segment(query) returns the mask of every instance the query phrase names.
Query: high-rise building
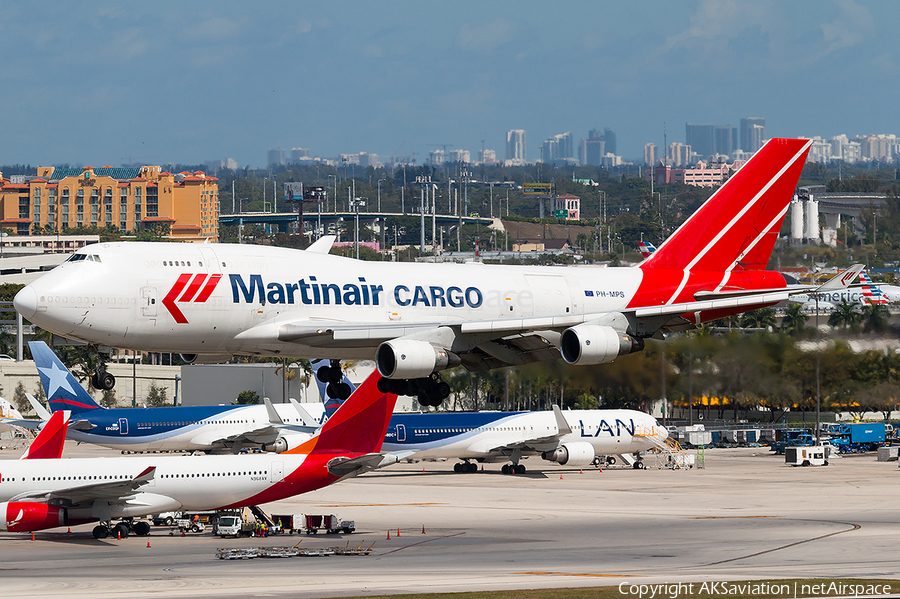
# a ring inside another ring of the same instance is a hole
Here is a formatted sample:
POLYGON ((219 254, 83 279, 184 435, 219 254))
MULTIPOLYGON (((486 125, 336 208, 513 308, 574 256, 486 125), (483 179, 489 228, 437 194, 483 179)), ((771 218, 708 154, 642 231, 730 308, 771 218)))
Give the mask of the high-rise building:
POLYGON ((713 125, 709 124, 696 124, 686 123, 686 145, 689 145, 699 156, 704 158, 714 153, 714 140, 713 125))
POLYGON ((668 165, 678 168, 682 168, 691 164, 692 160, 692 149, 690 145, 678 143, 670 143, 668 150, 668 165))
POLYGON ((736 141, 737 129, 730 125, 693 124, 686 123, 686 144, 691 146, 693 150, 703 159, 715 154, 731 155, 737 148, 736 141))
POLYGON ((488 164, 496 162, 496 151, 488 149, 483 150, 479 151, 479 162, 488 164))
POLYGON ((515 164, 524 164, 526 159, 525 130, 510 130, 507 135, 506 154, 506 160, 511 161, 515 164))
POLYGON ((655 166, 657 159, 657 144, 647 143, 644 147, 644 164, 648 166, 655 166))
POLYGON ((737 148, 737 128, 730 125, 714 126, 714 154, 720 154, 730 156, 737 148))
POLYGON ((748 117, 740 119, 740 146, 742 150, 749 152, 755 152, 760 149, 765 138, 765 119, 758 117, 748 117))
POLYGON ((267 166, 275 165, 278 166, 284 165, 285 161, 285 151, 280 148, 274 148, 268 150, 267 157, 267 166))
POLYGON ((305 148, 301 148, 297 147, 291 149, 291 162, 297 162, 309 159, 309 149, 305 148))
POLYGON ((606 127, 601 131, 599 128, 591 129, 588 135, 588 139, 598 139, 605 142, 605 151, 609 153, 616 154, 616 135, 610 128, 606 127))
POLYGON ((574 154, 573 141, 571 131, 566 133, 558 134, 546 140, 542 146, 542 160, 549 163, 553 161, 570 159, 574 158, 574 154))
POLYGON ((582 140, 581 145, 580 157, 582 165, 600 166, 603 158, 606 152, 604 139, 599 138, 589 138, 591 139, 582 140))

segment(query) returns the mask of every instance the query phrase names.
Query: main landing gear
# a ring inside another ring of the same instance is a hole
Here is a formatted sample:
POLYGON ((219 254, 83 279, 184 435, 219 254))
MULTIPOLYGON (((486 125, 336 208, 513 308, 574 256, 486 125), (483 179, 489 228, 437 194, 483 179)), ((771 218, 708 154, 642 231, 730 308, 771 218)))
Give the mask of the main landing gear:
POLYGON ((326 394, 330 398, 341 400, 346 400, 350 396, 352 391, 350 386, 346 383, 342 382, 343 376, 339 360, 331 360, 330 365, 319 367, 316 375, 318 380, 323 383, 327 383, 326 390, 326 394))
POLYGON ((115 376, 105 370, 105 367, 101 366, 98 370, 91 374, 90 381, 93 387, 99 390, 110 390, 114 388, 115 384, 115 376))
POLYGON ((502 474, 526 474, 526 468, 524 464, 504 464, 501 469, 502 474))
POLYGON ((92 532, 94 539, 103 539, 111 536, 120 539, 126 538, 131 534, 138 536, 146 536, 150 534, 151 530, 149 523, 142 521, 135 522, 127 520, 124 520, 114 525, 109 521, 100 523, 93 528, 92 532))
POLYGON ((416 379, 391 379, 381 378, 378 382, 378 389, 383 393, 393 393, 399 395, 416 396, 422 406, 438 407, 450 394, 450 386, 435 373, 428 377, 416 379))

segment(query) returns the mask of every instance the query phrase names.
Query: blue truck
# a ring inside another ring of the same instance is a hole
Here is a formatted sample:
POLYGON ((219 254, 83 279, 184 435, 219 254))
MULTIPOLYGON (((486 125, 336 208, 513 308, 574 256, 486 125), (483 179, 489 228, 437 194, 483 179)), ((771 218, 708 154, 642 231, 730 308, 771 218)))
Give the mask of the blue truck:
POLYGON ((884 443, 886 438, 886 428, 884 423, 845 423, 831 429, 834 436, 830 441, 837 448, 840 453, 859 453, 877 450, 878 446, 884 443))

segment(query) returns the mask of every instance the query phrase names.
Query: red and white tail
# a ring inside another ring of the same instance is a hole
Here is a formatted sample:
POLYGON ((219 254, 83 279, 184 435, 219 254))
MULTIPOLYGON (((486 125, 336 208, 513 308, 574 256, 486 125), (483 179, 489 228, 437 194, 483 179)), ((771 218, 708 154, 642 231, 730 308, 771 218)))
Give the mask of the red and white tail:
POLYGON ((745 270, 765 270, 783 220, 805 163, 812 140, 796 139, 771 139, 721 187, 650 256, 639 266, 643 269, 665 269, 691 271, 729 272, 734 269, 745 270))
POLYGON ((397 397, 395 394, 382 393, 377 387, 377 382, 381 377, 376 369, 334 413, 322 427, 317 435, 308 441, 284 453, 311 454, 323 454, 362 455, 380 452, 397 397))
POLYGON ((69 419, 71 412, 67 411, 58 411, 53 413, 29 447, 20 459, 59 459, 62 455, 69 419))

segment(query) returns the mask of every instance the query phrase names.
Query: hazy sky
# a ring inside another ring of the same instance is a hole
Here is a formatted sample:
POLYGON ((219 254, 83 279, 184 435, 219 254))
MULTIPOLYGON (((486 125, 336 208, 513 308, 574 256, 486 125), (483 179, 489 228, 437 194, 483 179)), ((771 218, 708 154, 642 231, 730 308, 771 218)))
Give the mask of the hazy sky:
POLYGON ((241 165, 264 166, 269 147, 308 147, 312 154, 327 157, 363 151, 387 156, 416 154, 417 163, 440 145, 471 150, 473 161, 483 143, 503 160, 508 129, 526 130, 528 159, 537 159, 541 142, 551 135, 571 130, 577 143, 592 128, 611 127, 618 136, 618 153, 629 159, 641 158, 644 143, 663 144, 664 126, 670 141, 684 142, 686 122, 738 125, 743 116, 765 117, 767 136, 820 136, 900 133, 900 46, 896 41, 900 2, 810 1, 571 1, 341 2, 261 1, 53 2, 8 0, 0 13, 0 52, 4 90, 0 98, 0 163, 119 165, 123 163, 194 163, 231 157, 241 165))

